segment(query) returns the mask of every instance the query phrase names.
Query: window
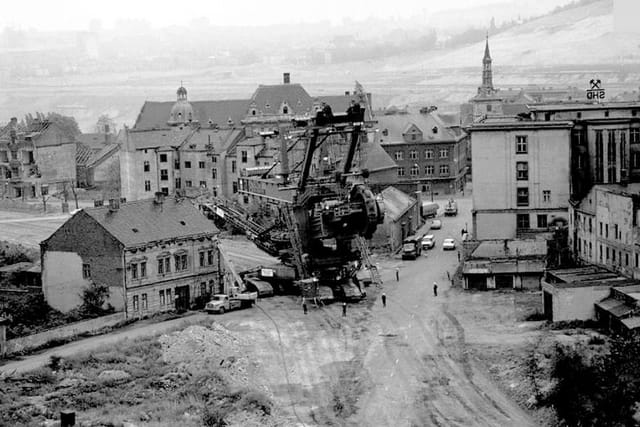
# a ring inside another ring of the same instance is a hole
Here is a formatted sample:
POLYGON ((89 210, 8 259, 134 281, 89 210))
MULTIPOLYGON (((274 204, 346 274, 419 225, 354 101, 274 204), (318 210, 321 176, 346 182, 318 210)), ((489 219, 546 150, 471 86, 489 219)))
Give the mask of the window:
POLYGON ((629 257, 628 253, 625 253, 625 266, 628 266, 629 264, 629 257))
POLYGON ((217 179, 217 170, 218 169, 214 168, 212 170, 212 179, 217 179))
POLYGON ((527 154, 528 150, 528 147, 527 136, 516 136, 516 154, 527 154))
POLYGON ((283 114, 288 114, 288 108, 287 106, 283 106, 283 114))
POLYGON ((517 180, 528 180, 528 162, 517 162, 516 164, 517 176, 517 180))
POLYGON ((187 270, 188 266, 188 259, 187 254, 178 254, 180 255, 175 255, 175 265, 176 271, 182 271, 187 270))
POLYGON ((168 196, 169 195, 169 191, 168 187, 163 187, 162 186, 161 191, 165 196, 168 196))
POLYGON ((589 218, 588 225, 589 223, 589 233, 593 233, 592 226, 592 218, 589 218))
POLYGON ((616 165, 616 160, 617 148, 615 138, 615 130, 608 130, 607 155, 607 174, 608 182, 615 182, 617 170, 616 165))
POLYGON ((526 229, 530 228, 529 214, 517 214, 517 228, 520 229, 526 229))
POLYGON ((547 228, 548 226, 547 219, 547 215, 545 214, 539 214, 541 215, 537 215, 537 227, 540 228, 547 228))
POLYGON ((140 277, 142 278, 146 277, 146 261, 144 261, 140 263, 140 277))
POLYGON ((419 166, 416 164, 415 164, 411 167, 410 171, 410 175, 413 176, 418 176, 419 174, 419 166))
POLYGON ((82 275, 84 279, 88 279, 91 278, 91 269, 90 264, 87 264, 83 263, 82 266, 82 275))
POLYGON ((599 235, 602 236, 603 234, 603 223, 601 222, 599 222, 599 235))
POLYGON ((144 161, 143 168, 144 172, 149 172, 150 170, 150 162, 148 161, 144 161))
POLYGON ((185 161, 185 168, 191 168, 191 161, 185 161))
POLYGON ((428 159, 433 159, 433 150, 425 150, 425 159, 430 160, 428 159))
POLYGON ((416 141, 417 137, 416 134, 411 134, 411 139, 412 141, 416 141))
POLYGON ((596 181, 603 181, 604 173, 604 161, 603 130, 596 130, 595 133, 595 169, 595 177, 596 181))
POLYGON ((207 186, 206 181, 199 181, 199 187, 204 188, 208 187, 207 186))
POLYGON ((199 265, 200 267, 204 267, 205 265, 205 253, 204 251, 200 251, 199 254, 199 265))
POLYGON ((163 306, 166 304, 165 299, 165 294, 164 290, 160 290, 159 293, 159 295, 160 305, 163 306))
POLYGON ((158 274, 163 274, 170 273, 171 270, 170 265, 170 257, 168 256, 164 256, 159 258, 158 259, 158 274))
POLYGON ((434 174, 434 165, 426 165, 425 168, 425 174, 430 176, 434 174))
POLYGON ((638 268, 639 266, 639 254, 637 253, 635 253, 635 267, 638 268))
POLYGON ((609 239, 609 224, 605 224, 605 238, 609 239))
POLYGON ((138 277, 138 265, 137 263, 133 263, 130 265, 131 271, 131 275, 132 279, 137 279, 138 277))
POLYGON ((232 184, 232 191, 234 194, 238 192, 238 184, 235 180, 232 184))
POLYGON ((203 296, 207 294, 206 286, 206 282, 201 282, 200 285, 200 295, 202 295, 203 296))
POLYGON ((405 168, 403 167, 399 167, 397 171, 398 171, 398 176, 401 177, 405 176, 405 168))
POLYGON ((232 160, 231 165, 231 172, 234 173, 236 172, 237 165, 236 167, 236 161, 234 160, 232 160))
POLYGON ((192 181, 190 180, 186 180, 185 183, 186 187, 188 188, 192 187, 192 181))
POLYGON ((147 192, 151 191, 151 184, 149 180, 145 180, 144 183, 145 191, 147 192))
POLYGON ((139 311, 139 297, 136 295, 134 295, 133 298, 133 311, 135 312, 139 311))
POLYGON ((172 290, 170 289, 168 289, 165 291, 166 295, 166 304, 168 305, 172 305, 173 303, 172 294, 172 290))
POLYGON ((440 175, 448 175, 449 173, 449 166, 447 165, 440 165, 439 169, 440 175))
POLYGON ((166 169, 161 169, 160 173, 160 177, 161 181, 168 181, 168 170, 166 169))
POLYGON ((146 310, 148 309, 147 294, 145 293, 143 294, 142 295, 142 310, 146 310))
POLYGON ((417 150, 411 150, 409 153, 409 159, 413 160, 417 160, 418 156, 417 150))
POLYGON ((529 189, 527 188, 518 188, 517 191, 517 206, 528 206, 529 204, 529 189))
POLYGON ((403 151, 396 151, 395 154, 395 159, 396 161, 403 160, 403 151))
POLYGON ((487 104, 486 106, 486 110, 487 112, 491 112, 492 110, 492 106, 491 104, 487 104))
POLYGON ((248 159, 248 154, 246 150, 242 150, 241 153, 241 163, 247 163, 248 159))
POLYGON ((212 157, 212 163, 217 163, 217 157, 218 156, 214 155, 212 157))
POLYGON ((445 148, 446 149, 440 149, 439 152, 439 157, 442 158, 447 158, 448 156, 448 152, 449 150, 445 148))
POLYGON ((174 168, 176 169, 180 169, 180 163, 179 159, 176 159, 174 162, 174 168))
POLYGON ((46 185, 42 185, 41 188, 41 195, 46 196, 44 195, 48 195, 48 186, 46 185))
POLYGON ((631 128, 630 131, 630 143, 632 144, 636 144, 640 143, 640 128, 631 128))
POLYGON ((603 255, 602 246, 600 243, 599 248, 599 260, 602 264, 603 260, 603 255))
POLYGON ((551 191, 549 190, 543 190, 543 201, 546 202, 550 202, 551 196, 551 191))
POLYGON ((618 232, 619 234, 618 226, 617 224, 614 224, 614 239, 619 239, 618 232))
POLYGON ((199 161, 198 165, 199 169, 204 169, 205 167, 205 162, 203 161, 199 161))
POLYGON ((632 168, 640 168, 640 152, 632 152, 631 158, 632 168))
POLYGON ((208 250, 207 253, 207 261, 208 265, 213 265, 213 250, 208 250))
POLYGON ((176 189, 180 189, 181 187, 181 178, 176 178, 175 181, 175 187, 176 189))
POLYGON ((167 154, 160 154, 160 162, 164 163, 167 162, 167 154))

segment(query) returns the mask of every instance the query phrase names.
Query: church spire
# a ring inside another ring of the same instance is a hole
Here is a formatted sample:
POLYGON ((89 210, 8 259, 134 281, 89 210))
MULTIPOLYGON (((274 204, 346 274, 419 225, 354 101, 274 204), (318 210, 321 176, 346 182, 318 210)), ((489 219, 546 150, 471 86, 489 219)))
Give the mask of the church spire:
POLYGON ((487 31, 485 49, 483 60, 482 85, 478 89, 479 94, 486 95, 490 95, 496 92, 495 91, 492 81, 492 60, 490 54, 488 39, 488 33, 487 31))

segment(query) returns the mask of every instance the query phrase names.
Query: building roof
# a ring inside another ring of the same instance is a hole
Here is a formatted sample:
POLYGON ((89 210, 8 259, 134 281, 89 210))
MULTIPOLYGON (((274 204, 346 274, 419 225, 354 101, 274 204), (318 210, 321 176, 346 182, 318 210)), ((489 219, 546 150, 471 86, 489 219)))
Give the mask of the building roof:
POLYGON ((640 183, 629 183, 625 185, 619 184, 598 184, 594 186, 595 189, 615 194, 626 196, 636 196, 640 194, 640 183))
MULTIPOLYGON (((466 134, 447 125, 437 114, 429 113, 414 113, 382 115, 376 117, 380 131, 380 141, 382 145, 399 144, 406 144, 403 134, 407 132, 413 126, 417 127, 422 133, 422 142, 429 143, 454 142, 459 140, 466 134), (385 137, 384 133, 388 133, 385 137)), ((414 141, 418 143, 421 141, 414 141)))
POLYGON ((633 312, 635 307, 633 307, 625 303, 625 301, 610 297, 598 302, 594 304, 601 309, 606 311, 615 317, 618 318, 625 316, 633 312))
POLYGON ((638 281, 624 277, 598 266, 591 265, 581 267, 565 269, 559 269, 547 270, 545 280, 548 283, 556 287, 563 288, 592 287, 597 286, 619 287, 639 285, 638 281))
MULTIPOLYGON (((210 122, 217 125, 221 128, 230 127, 229 120, 235 125, 239 125, 241 120, 247 115, 249 100, 243 100, 192 101, 189 101, 194 111, 194 114, 201 126, 209 126, 210 122)), ((165 101, 161 102, 145 101, 141 110, 133 127, 134 130, 168 129, 172 127, 167 124, 175 101, 165 101)))
POLYGON ((477 248, 471 254, 471 259, 502 259, 532 257, 544 257, 547 253, 547 242, 544 240, 489 240, 481 242, 477 248))
POLYGON ((573 127, 573 122, 569 121, 554 120, 546 121, 538 121, 526 119, 521 119, 511 116, 497 116, 499 117, 488 116, 488 117, 480 121, 475 122, 467 128, 469 132, 488 131, 504 131, 505 129, 512 130, 523 130, 530 129, 534 130, 545 129, 560 129, 564 128, 569 129, 573 127))
POLYGON ((394 221, 399 220, 411 207, 417 203, 417 201, 408 195, 392 186, 390 186, 381 191, 382 198, 385 208, 385 217, 387 217, 394 221))
POLYGON ((640 108, 640 101, 613 102, 593 103, 577 101, 579 102, 563 102, 539 104, 529 106, 531 111, 541 111, 545 112, 564 111, 597 110, 614 109, 619 109, 640 108))
POLYGON ((93 219, 126 247, 141 245, 149 242, 167 240, 199 235, 212 235, 218 231, 214 224, 203 215, 189 200, 166 197, 162 203, 156 203, 154 198, 124 203, 121 203, 118 209, 112 210, 107 206, 86 208, 69 219, 69 222, 79 215, 87 215, 93 219))
POLYGON ((75 160, 77 165, 86 165, 94 154, 93 150, 89 147, 82 143, 76 143, 76 151, 75 160))
POLYGON ((360 154, 361 162, 359 166, 361 170, 366 169, 373 172, 395 168, 397 168, 397 164, 383 148, 378 141, 379 133, 376 133, 376 137, 371 141, 360 145, 360 154))
POLYGON ((121 145, 114 143, 112 143, 105 146, 99 151, 93 154, 87 163, 87 167, 93 167, 99 164, 113 155, 119 151, 121 145))
POLYGON ((39 263, 25 262, 21 262, 13 264, 7 265, 0 267, 0 274, 10 273, 23 272, 40 273, 40 267, 39 263))
POLYGON ((296 83, 289 84, 267 85, 260 85, 254 93, 248 103, 249 109, 255 108, 257 115, 276 115, 281 114, 281 107, 286 103, 289 108, 289 114, 302 114, 311 112, 313 105, 313 101, 311 97, 301 85, 296 83))

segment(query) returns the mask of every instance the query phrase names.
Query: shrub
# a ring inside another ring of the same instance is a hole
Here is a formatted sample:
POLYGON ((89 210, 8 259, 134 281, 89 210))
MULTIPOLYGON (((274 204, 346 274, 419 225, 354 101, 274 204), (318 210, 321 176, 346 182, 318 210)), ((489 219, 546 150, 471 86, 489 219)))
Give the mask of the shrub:
POLYGON ((42 367, 25 373, 20 377, 25 381, 37 384, 50 384, 55 383, 56 377, 52 370, 48 367, 42 367))
POLYGON ((61 368, 62 364, 62 357, 58 355, 51 355, 47 366, 53 371, 57 371, 61 368))
POLYGON ((251 411, 256 409, 260 411, 266 415, 270 415, 272 410, 273 404, 267 395, 259 391, 250 391, 244 394, 238 403, 238 408, 241 410, 251 411))
POLYGON ((230 413, 230 408, 221 406, 216 405, 212 406, 205 406, 203 412, 202 417, 202 421, 205 426, 210 427, 223 427, 227 425, 225 421, 225 417, 230 413))

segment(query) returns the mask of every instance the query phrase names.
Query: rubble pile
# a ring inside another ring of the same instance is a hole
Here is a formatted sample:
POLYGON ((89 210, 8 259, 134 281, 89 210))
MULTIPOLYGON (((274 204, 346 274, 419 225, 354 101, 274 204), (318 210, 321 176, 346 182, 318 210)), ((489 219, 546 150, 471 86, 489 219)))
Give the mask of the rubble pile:
POLYGON ((210 328, 194 325, 183 330, 167 335, 162 335, 159 339, 162 349, 162 357, 165 362, 177 366, 193 374, 201 373, 205 369, 216 369, 221 373, 234 385, 243 386, 249 385, 249 372, 256 363, 249 360, 242 350, 245 343, 221 325, 214 323, 210 328))

